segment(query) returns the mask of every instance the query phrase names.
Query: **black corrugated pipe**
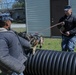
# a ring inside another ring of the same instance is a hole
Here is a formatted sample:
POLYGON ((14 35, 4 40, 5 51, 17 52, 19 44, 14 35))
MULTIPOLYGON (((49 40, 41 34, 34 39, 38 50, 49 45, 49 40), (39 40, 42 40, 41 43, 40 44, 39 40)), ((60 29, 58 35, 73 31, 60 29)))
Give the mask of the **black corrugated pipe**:
POLYGON ((30 56, 28 60, 26 66, 27 64, 26 68, 26 71, 27 75, 76 75, 76 53, 72 52, 67 52, 57 51, 43 50, 38 50, 38 52, 37 50, 35 54, 30 56))

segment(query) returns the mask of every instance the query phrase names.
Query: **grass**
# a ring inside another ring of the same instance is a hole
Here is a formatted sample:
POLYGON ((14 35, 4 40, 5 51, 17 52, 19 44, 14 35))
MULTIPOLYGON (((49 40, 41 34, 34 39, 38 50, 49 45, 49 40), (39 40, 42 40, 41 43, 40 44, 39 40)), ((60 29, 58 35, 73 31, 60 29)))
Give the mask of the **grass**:
POLYGON ((51 50, 59 50, 60 52, 61 48, 61 39, 49 38, 44 38, 44 43, 42 49, 51 50))
POLYGON ((23 32, 27 30, 24 28, 12 28, 14 31, 19 32, 23 32))
MULTIPOLYGON (((44 42, 41 49, 48 50, 53 50, 60 51, 61 49, 61 39, 55 38, 44 38, 44 42)), ((39 50, 39 45, 38 48, 39 50)))
MULTIPOLYGON (((62 40, 58 38, 44 38, 44 43, 42 47, 42 49, 49 50, 51 50, 62 51, 61 46, 61 42, 62 40)), ((76 47, 74 51, 76 52, 76 47)), ((38 46, 38 48, 39 48, 39 47, 38 46)))

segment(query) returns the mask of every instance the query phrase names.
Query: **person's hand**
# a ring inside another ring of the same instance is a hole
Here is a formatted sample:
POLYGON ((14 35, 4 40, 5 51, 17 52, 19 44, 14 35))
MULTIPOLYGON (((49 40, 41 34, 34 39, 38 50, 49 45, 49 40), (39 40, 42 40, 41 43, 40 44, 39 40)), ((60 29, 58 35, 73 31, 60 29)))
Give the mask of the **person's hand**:
POLYGON ((70 32, 68 30, 66 33, 66 36, 69 36, 70 34, 70 32))
POLYGON ((64 25, 65 24, 64 20, 61 25, 64 25))

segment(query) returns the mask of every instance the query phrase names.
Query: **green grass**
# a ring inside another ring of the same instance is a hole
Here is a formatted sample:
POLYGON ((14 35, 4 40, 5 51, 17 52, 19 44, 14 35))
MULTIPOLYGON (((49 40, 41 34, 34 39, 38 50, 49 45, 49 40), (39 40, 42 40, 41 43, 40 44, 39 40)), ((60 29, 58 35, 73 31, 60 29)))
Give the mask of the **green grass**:
POLYGON ((49 38, 45 38, 44 40, 43 49, 56 50, 61 50, 61 39, 55 39, 49 38))
POLYGON ((19 32, 23 32, 27 30, 24 28, 12 28, 14 31, 19 32))
MULTIPOLYGON (((58 38, 44 38, 44 43, 42 47, 42 49, 48 50, 52 50, 61 51, 61 42, 62 40, 58 38)), ((75 50, 76 52, 76 47, 75 50)), ((39 47, 38 46, 38 48, 39 48, 39 47)))
MULTIPOLYGON (((50 50, 55 50, 60 51, 61 49, 61 39, 51 38, 44 38, 44 42, 41 49, 50 50)), ((38 48, 39 48, 39 47, 38 46, 38 48)))

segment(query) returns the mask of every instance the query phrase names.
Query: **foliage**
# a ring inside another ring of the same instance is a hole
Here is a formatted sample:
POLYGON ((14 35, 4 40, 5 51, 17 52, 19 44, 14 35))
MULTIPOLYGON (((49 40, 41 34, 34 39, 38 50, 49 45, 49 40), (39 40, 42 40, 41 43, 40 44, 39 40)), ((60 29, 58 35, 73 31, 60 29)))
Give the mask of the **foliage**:
POLYGON ((25 6, 25 1, 23 0, 15 0, 17 1, 13 4, 12 8, 24 8, 25 6))
POLYGON ((16 1, 22 3, 20 2, 25 2, 25 0, 14 0, 16 1))

